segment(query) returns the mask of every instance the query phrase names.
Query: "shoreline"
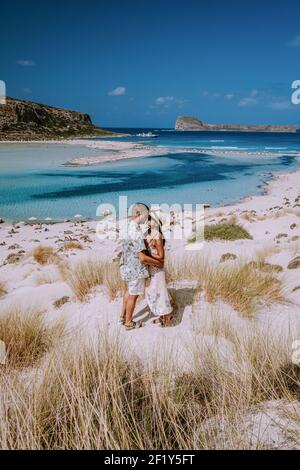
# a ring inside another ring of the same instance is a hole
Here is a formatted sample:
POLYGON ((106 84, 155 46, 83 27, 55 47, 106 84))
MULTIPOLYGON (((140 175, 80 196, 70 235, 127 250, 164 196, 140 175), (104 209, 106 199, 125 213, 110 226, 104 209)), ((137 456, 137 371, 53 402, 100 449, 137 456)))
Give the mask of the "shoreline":
MULTIPOLYGON (((283 152, 277 153, 268 151, 235 150, 220 146, 220 148, 196 148, 152 146, 144 142, 123 142, 111 140, 103 140, 109 137, 103 136, 101 141, 88 139, 83 140, 79 139, 52 140, 46 141, 0 141, 0 145, 37 145, 41 146, 48 145, 73 145, 82 146, 88 149, 98 149, 104 154, 91 157, 87 156, 74 158, 65 162, 62 166, 79 167, 89 166, 117 161, 129 160, 135 158, 142 158, 160 156, 179 153, 201 154, 205 155, 223 157, 239 157, 274 158, 288 156, 295 158, 300 158, 300 152, 293 151, 292 153, 283 152)), ((124 137, 124 134, 120 134, 119 138, 124 137)))
POLYGON ((277 174, 271 172, 271 175, 265 180, 261 186, 261 193, 252 195, 250 194, 241 198, 240 200, 235 203, 231 203, 223 205, 217 206, 212 207, 211 210, 218 210, 223 208, 230 209, 243 209, 256 202, 261 203, 260 207, 261 211, 266 209, 262 209, 269 205, 269 201, 277 199, 280 200, 280 194, 275 194, 275 185, 284 186, 284 183, 291 185, 287 188, 283 188, 283 192, 286 193, 289 188, 292 191, 293 188, 290 186, 294 186, 294 191, 297 192, 297 179, 300 179, 300 169, 296 169, 298 170, 287 173, 283 173, 277 174))

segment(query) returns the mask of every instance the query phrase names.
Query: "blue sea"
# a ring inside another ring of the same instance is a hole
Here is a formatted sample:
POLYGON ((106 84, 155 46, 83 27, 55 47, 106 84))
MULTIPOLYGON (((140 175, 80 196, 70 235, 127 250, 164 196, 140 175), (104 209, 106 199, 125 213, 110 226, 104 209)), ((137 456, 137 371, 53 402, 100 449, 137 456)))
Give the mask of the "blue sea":
POLYGON ((166 151, 166 155, 131 159, 100 164, 87 167, 75 167, 63 166, 66 162, 76 157, 91 156, 98 156, 101 151, 87 148, 83 145, 73 146, 60 144, 48 145, 0 144, 0 217, 10 221, 25 220, 29 218, 63 220, 80 213, 83 217, 96 218, 96 211, 99 204, 117 204, 119 195, 127 196, 129 205, 138 200, 145 203, 190 204, 201 204, 222 205, 235 202, 248 195, 254 195, 262 192, 264 182, 278 173, 292 172, 299 168, 300 158, 295 156, 295 152, 300 152, 300 134, 282 133, 198 132, 178 132, 168 129, 112 129, 130 135, 117 140, 125 141, 144 142, 151 146, 163 146, 174 149, 174 153, 166 151), (221 150, 248 150, 252 152, 268 151, 282 156, 263 158, 253 156, 240 156, 236 157, 189 153, 185 149, 201 149, 221 150), (137 134, 151 131, 157 138, 138 137, 137 134))

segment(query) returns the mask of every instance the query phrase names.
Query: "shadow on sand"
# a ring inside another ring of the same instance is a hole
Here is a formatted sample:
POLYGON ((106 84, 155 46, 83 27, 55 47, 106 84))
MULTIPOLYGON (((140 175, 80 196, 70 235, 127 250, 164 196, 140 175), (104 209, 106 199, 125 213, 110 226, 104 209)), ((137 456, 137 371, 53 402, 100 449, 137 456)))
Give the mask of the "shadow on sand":
MULTIPOLYGON (((199 290, 195 288, 184 287, 182 288, 170 288, 168 289, 171 299, 172 304, 174 309, 174 317, 170 326, 170 327, 179 325, 182 321, 183 315, 185 308, 192 305, 196 301, 199 290)), ((156 318, 151 312, 144 299, 139 303, 137 308, 137 312, 134 319, 146 323, 156 318)))

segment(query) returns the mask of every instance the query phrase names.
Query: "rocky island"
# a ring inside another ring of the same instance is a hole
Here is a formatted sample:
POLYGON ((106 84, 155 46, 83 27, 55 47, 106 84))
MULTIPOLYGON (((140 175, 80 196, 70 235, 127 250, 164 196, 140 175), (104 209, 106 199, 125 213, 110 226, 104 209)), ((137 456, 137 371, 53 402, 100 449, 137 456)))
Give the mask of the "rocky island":
POLYGON ((94 125, 89 115, 85 113, 72 111, 36 103, 29 101, 7 98, 6 104, 0 105, 0 141, 9 140, 13 141, 28 140, 43 140, 90 136, 102 136, 114 134, 106 130, 101 129, 94 125))
POLYGON ((282 125, 284 126, 276 125, 244 125, 222 124, 207 124, 195 117, 189 116, 179 116, 176 120, 175 129, 182 131, 232 131, 265 132, 296 132, 300 130, 300 126, 282 125))

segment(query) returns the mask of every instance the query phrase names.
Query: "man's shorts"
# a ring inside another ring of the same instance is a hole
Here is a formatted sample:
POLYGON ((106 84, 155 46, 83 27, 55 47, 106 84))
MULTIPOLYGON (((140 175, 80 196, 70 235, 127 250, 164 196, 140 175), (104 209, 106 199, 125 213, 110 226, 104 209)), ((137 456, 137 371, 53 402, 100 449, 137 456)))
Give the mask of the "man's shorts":
POLYGON ((129 295, 144 295, 145 291, 145 280, 144 278, 142 279, 138 279, 131 281, 127 283, 129 295))

